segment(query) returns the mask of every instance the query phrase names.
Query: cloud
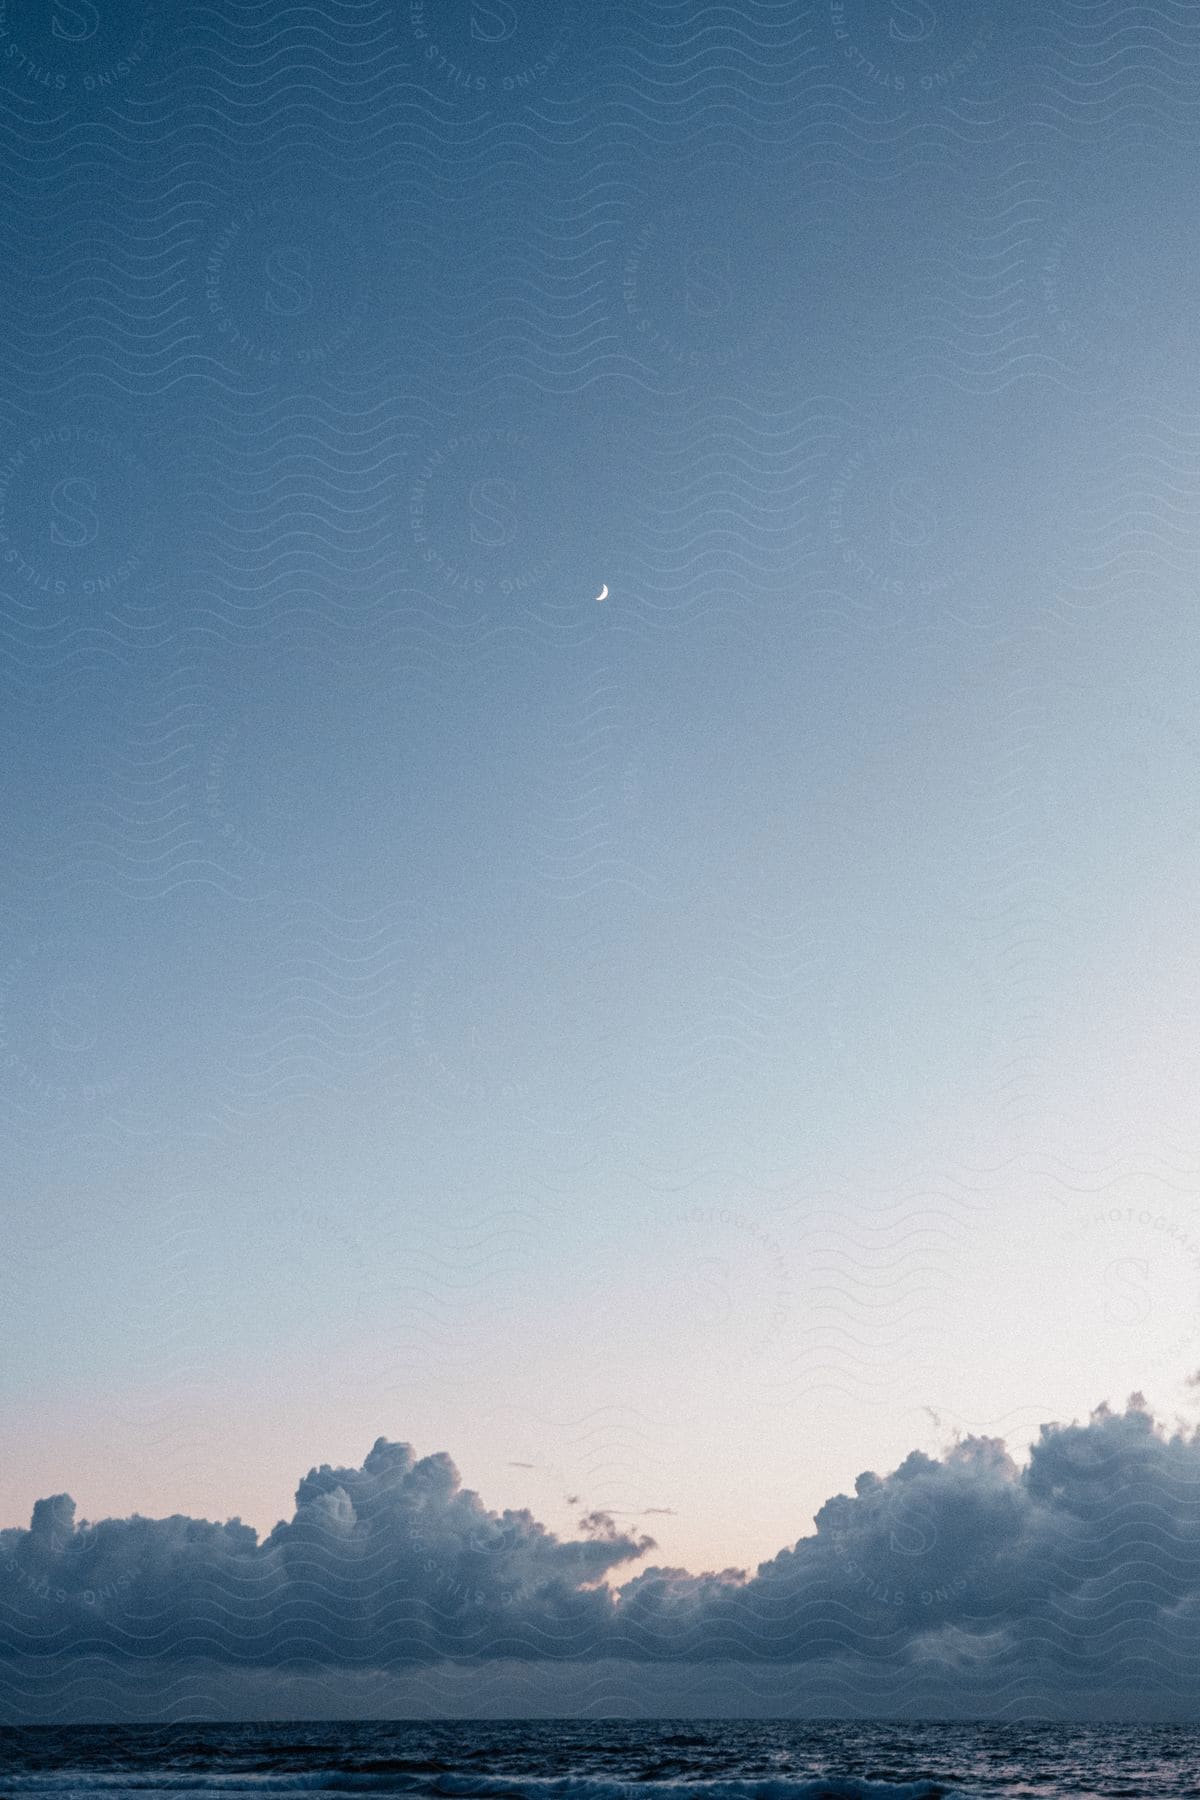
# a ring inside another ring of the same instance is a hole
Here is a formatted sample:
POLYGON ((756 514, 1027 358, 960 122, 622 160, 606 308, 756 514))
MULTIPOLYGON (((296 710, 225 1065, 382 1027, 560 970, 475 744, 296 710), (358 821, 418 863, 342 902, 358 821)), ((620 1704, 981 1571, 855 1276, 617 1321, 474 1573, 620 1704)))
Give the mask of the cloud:
POLYGON ((916 1682, 932 1674, 951 1686, 1037 1680, 1047 1695, 1081 1682, 1118 1684, 1132 1675, 1163 1690, 1195 1676, 1200 1647, 1200 1435, 1159 1425, 1136 1394, 1121 1413, 1101 1406, 1086 1424, 1046 1425, 1021 1468, 996 1438, 967 1437, 936 1459, 915 1451, 886 1476, 867 1472, 819 1509, 814 1530, 750 1573, 632 1566, 654 1548, 652 1539, 627 1533, 604 1511, 587 1514, 574 1537, 559 1538, 525 1510, 494 1512, 462 1484, 451 1460, 379 1438, 360 1469, 318 1467, 299 1483, 294 1514, 263 1539, 238 1520, 220 1524, 187 1518, 78 1521, 69 1495, 38 1500, 28 1528, 0 1531, 0 1660, 62 1674, 72 1659, 101 1658, 111 1667, 198 1661, 242 1669, 395 1671, 449 1662, 605 1663, 804 1668, 812 1680, 916 1682))
POLYGON ((747 1576, 737 1569, 700 1577, 678 1570, 648 1569, 621 1587, 616 1622, 627 1655, 696 1661, 731 1657, 802 1664, 839 1658, 952 1668, 1039 1666, 1102 1674, 1137 1657, 1178 1669, 1181 1657, 1200 1653, 1200 1437, 1159 1427, 1137 1394, 1122 1414, 1101 1406, 1086 1425, 1044 1425, 1024 1468, 1019 1468, 997 1438, 967 1437, 938 1459, 913 1451, 890 1475, 859 1474, 852 1494, 830 1498, 816 1515, 816 1529, 747 1576))
POLYGON ((0 1531, 0 1654, 76 1647, 87 1652, 181 1654, 255 1663, 399 1663, 459 1656, 558 1655, 601 1635, 612 1606, 603 1578, 652 1547, 652 1539, 621 1534, 605 1514, 591 1514, 578 1538, 562 1540, 523 1510, 494 1513, 462 1485, 451 1459, 442 1453, 418 1460, 410 1446, 379 1438, 360 1469, 316 1467, 299 1483, 294 1516, 263 1539, 237 1519, 221 1525, 178 1516, 76 1523, 74 1502, 65 1494, 36 1502, 29 1530, 0 1531))

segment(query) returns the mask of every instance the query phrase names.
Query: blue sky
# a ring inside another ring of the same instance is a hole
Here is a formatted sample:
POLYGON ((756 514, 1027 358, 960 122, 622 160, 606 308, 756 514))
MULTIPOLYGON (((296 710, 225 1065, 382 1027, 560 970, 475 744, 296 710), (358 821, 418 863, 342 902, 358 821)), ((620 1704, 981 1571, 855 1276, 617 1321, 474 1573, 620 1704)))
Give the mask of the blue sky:
POLYGON ((719 1568, 770 1557, 858 1474, 979 1431, 1025 1447, 1041 1424, 1142 1389, 1164 1418, 1195 1416, 1195 909, 1197 795, 1194 22, 1040 6, 488 7, 271 5, 184 8, 170 36, 119 6, 4 17, 10 280, 0 467, 5 884, 0 912, 0 1094, 13 1198, 1 1284, 2 1523, 25 1524, 35 1498, 69 1489, 85 1515, 182 1512, 272 1527, 311 1463, 358 1465, 378 1435, 452 1453, 470 1487, 569 1532, 582 1504, 654 1533, 665 1563, 719 1568))

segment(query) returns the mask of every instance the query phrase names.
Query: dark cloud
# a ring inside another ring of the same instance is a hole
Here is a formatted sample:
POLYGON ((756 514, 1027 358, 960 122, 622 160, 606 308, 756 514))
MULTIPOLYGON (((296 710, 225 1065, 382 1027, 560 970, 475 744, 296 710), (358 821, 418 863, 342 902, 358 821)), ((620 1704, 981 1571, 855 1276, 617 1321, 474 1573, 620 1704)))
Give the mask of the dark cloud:
POLYGON ((525 1510, 495 1513, 461 1483, 451 1460, 379 1439, 359 1470, 321 1466, 299 1483, 294 1516, 263 1539, 236 1519, 222 1525, 187 1518, 78 1521, 69 1495, 38 1500, 28 1528, 0 1532, 0 1659, 63 1674, 71 1659, 102 1658, 107 1666, 194 1661, 253 1669, 401 1670, 455 1661, 547 1663, 796 1666, 817 1680, 919 1681, 933 1672, 951 1685, 1038 1678, 1047 1694, 1074 1683, 1176 1682, 1195 1667, 1200 1646, 1200 1435, 1157 1425, 1139 1395, 1120 1413, 1101 1407, 1086 1424, 1047 1425, 1020 1469, 998 1439, 969 1436, 936 1459, 915 1451, 887 1476, 867 1472, 818 1511, 814 1530, 750 1574, 737 1568, 703 1574, 656 1566, 629 1573, 654 1542, 622 1531, 608 1512, 589 1512, 573 1538, 558 1538, 525 1510))
POLYGON ((418 1460, 409 1446, 379 1439, 359 1470, 321 1465, 300 1481, 294 1515, 262 1540, 237 1519, 223 1526, 181 1517, 74 1523, 74 1503, 65 1494, 36 1503, 30 1529, 0 1532, 0 1651, 60 1653, 68 1647, 125 1654, 187 1654, 257 1663, 378 1661, 382 1665, 460 1656, 565 1654, 601 1635, 612 1606, 603 1577, 651 1548, 651 1539, 620 1534, 603 1515, 592 1515, 581 1538, 562 1541, 524 1510, 495 1513, 461 1485, 455 1466, 443 1453, 418 1460))

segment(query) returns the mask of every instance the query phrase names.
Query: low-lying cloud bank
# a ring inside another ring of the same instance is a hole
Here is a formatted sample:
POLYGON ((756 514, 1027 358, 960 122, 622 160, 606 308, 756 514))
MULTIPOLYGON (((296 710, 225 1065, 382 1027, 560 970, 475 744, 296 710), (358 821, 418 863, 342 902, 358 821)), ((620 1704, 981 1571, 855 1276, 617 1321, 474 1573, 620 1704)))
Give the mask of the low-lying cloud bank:
POLYGON ((936 1460, 915 1451, 890 1475, 866 1474, 819 1510, 814 1531, 756 1570, 700 1574, 653 1566, 628 1574, 654 1544, 593 1513, 564 1541, 524 1511, 490 1512, 443 1454, 418 1459, 407 1445, 379 1439, 359 1469, 316 1468, 299 1484, 294 1517, 263 1538, 237 1520, 221 1525, 184 1517, 79 1522, 67 1494, 37 1501, 29 1528, 0 1531, 0 1676, 10 1697, 44 1678, 61 1691, 75 1669, 226 1668, 257 1679, 265 1672, 418 1675, 436 1665, 560 1664, 692 1668, 706 1689, 716 1665, 794 1671, 811 1691, 913 1692, 935 1674, 941 1692, 1027 1693, 1033 1671, 1041 1693, 1111 1690, 1169 1700, 1193 1687, 1200 1662, 1200 1433, 1166 1431, 1135 1395, 1120 1414, 1102 1406, 1085 1425, 1045 1425, 1025 1467, 1018 1468, 998 1439, 967 1438, 936 1460))

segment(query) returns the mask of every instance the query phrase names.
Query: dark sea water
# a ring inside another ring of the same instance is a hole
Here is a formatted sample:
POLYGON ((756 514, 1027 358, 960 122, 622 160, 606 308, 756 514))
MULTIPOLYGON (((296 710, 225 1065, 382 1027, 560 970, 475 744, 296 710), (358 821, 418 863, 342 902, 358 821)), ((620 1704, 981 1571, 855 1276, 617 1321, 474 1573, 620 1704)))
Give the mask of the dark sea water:
POLYGON ((1104 1796, 1122 1800, 1200 1797, 1200 1729, 1189 1726, 1116 1726, 754 1721, 554 1721, 477 1723, 322 1723, 4 1728, 0 1732, 0 1795, 119 1797, 244 1795, 319 1792, 428 1797, 432 1800, 822 1800, 937 1800, 937 1796, 1104 1796))

